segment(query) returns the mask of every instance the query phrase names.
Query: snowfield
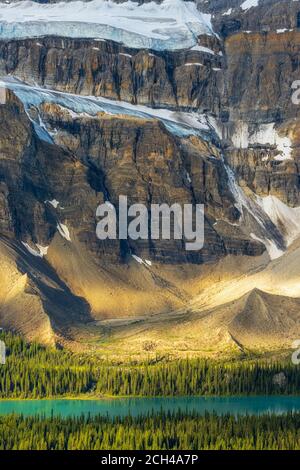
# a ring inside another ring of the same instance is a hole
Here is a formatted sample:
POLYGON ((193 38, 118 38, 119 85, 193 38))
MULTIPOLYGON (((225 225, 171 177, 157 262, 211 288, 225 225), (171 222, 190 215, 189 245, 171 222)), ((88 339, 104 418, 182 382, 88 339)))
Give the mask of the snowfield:
POLYGON ((129 47, 142 48, 148 48, 156 50, 172 50, 190 48, 197 44, 197 37, 201 34, 213 34, 210 15, 199 12, 193 2, 186 2, 182 0, 165 0, 161 5, 151 2, 142 5, 129 1, 118 5, 110 0, 94 0, 90 2, 75 1, 67 3, 63 2, 52 4, 41 4, 30 1, 21 1, 10 4, 1 4, 0 15, 0 39, 10 39, 47 36, 52 35, 64 37, 106 39, 122 43, 129 47))
POLYGON ((275 157, 275 160, 282 161, 292 159, 292 142, 288 136, 279 135, 275 123, 261 124, 254 132, 250 133, 249 125, 247 123, 239 121, 237 124, 235 132, 231 139, 235 148, 247 149, 251 145, 257 144, 274 146, 277 147, 278 153, 275 157))

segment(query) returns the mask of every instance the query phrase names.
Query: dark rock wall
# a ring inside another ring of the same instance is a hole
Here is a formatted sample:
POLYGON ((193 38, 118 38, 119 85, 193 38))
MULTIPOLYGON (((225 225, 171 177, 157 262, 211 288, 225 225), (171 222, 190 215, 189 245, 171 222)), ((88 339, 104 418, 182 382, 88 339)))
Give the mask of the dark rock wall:
POLYGON ((223 89, 222 76, 219 71, 222 67, 221 47, 218 41, 206 38, 205 44, 216 52, 216 56, 197 51, 167 52, 159 52, 126 48, 108 41, 101 41, 52 38, 39 38, 38 40, 0 41, 0 74, 12 74, 23 80, 37 83, 57 90, 86 95, 104 96, 108 98, 157 107, 184 108, 219 111, 223 89))

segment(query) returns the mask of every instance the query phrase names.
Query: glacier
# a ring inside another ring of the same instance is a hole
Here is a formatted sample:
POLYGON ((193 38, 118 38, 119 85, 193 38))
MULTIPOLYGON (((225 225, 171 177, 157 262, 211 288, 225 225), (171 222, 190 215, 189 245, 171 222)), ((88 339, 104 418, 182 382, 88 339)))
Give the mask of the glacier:
MULTIPOLYGON (((12 77, 4 77, 0 79, 0 87, 11 89, 22 102, 27 112, 32 105, 38 109, 42 103, 54 103, 64 108, 70 113, 73 118, 80 118, 86 116, 95 116, 100 112, 113 115, 124 115, 146 119, 153 119, 160 120, 170 132, 179 137, 187 137, 193 135, 201 135, 204 139, 208 139, 212 131, 212 127, 208 116, 195 112, 178 112, 166 109, 157 109, 141 105, 135 105, 121 101, 116 101, 102 97, 86 96, 71 94, 33 86, 23 83, 12 77)), ((29 119, 31 119, 37 133, 41 139, 51 142, 53 141, 45 126, 42 122, 40 116, 38 122, 32 120, 28 112, 29 119)))
POLYGON ((93 0, 89 2, 77 1, 42 4, 31 1, 20 1, 9 4, 1 4, 0 17, 0 39, 19 39, 31 37, 56 36, 78 38, 88 38, 112 40, 123 44, 129 47, 159 50, 167 50, 188 49, 198 44, 198 36, 202 34, 214 35, 211 23, 211 15, 201 13, 193 2, 181 0, 165 0, 160 4, 155 3, 154 1, 140 5, 131 1, 119 4, 109 0, 93 0))

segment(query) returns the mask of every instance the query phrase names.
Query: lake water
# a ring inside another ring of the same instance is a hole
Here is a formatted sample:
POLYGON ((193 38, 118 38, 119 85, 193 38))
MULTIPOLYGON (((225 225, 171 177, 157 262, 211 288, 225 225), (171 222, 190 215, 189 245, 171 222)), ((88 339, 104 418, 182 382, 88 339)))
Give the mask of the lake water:
POLYGON ((135 416, 153 412, 166 411, 175 412, 180 410, 187 412, 195 411, 200 414, 207 412, 214 412, 220 415, 228 413, 237 415, 254 414, 273 413, 278 415, 290 412, 300 412, 300 396, 254 396, 248 397, 244 396, 242 397, 187 397, 165 398, 123 398, 91 400, 66 400, 62 399, 32 400, 22 400, 0 401, 0 414, 18 413, 26 415, 30 415, 43 414, 47 416, 51 416, 51 414, 65 416, 79 416, 83 414, 98 415, 121 416, 130 415, 135 416))

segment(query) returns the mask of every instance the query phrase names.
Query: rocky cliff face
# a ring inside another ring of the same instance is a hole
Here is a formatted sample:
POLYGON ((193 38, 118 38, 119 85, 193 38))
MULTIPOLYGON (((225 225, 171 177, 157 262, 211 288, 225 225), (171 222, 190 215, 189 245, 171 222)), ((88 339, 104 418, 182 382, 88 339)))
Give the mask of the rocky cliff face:
POLYGON ((256 2, 241 0, 212 0, 208 2, 204 0, 196 0, 198 6, 202 11, 206 11, 212 14, 214 27, 223 37, 226 37, 242 31, 250 31, 264 33, 271 31, 275 31, 278 29, 293 29, 299 27, 298 16, 300 5, 299 0, 260 0, 256 2))
MULTIPOLYGON (((241 329, 249 301, 261 299, 269 306, 275 300, 256 293, 249 296, 243 284, 239 292, 241 299, 235 305, 237 312, 231 323, 222 320, 229 307, 213 301, 213 288, 224 293, 224 303, 236 300, 225 283, 231 280, 231 269, 227 263, 228 258, 255 270, 265 269, 270 259, 279 258, 300 235, 298 209, 300 205, 299 161, 300 157, 299 108, 292 101, 292 83, 300 78, 299 55, 300 34, 297 29, 299 2, 260 2, 250 8, 241 0, 200 1, 196 3, 200 12, 212 14, 213 34, 208 28, 209 20, 205 15, 205 31, 194 38, 194 46, 173 50, 130 47, 119 42, 101 38, 74 38, 58 36, 30 37, 30 22, 28 38, 6 38, 0 29, 0 72, 2 76, 0 114, 0 234, 5 262, 10 266, 12 280, 18 277, 16 298, 31 302, 31 293, 40 304, 33 303, 37 330, 52 342, 70 343, 105 336, 115 327, 103 321, 122 319, 120 328, 132 333, 124 318, 142 319, 141 327, 157 332, 156 319, 145 326, 145 318, 160 314, 163 320, 182 318, 187 312, 200 324, 199 312, 214 312, 209 322, 221 344, 237 345, 244 339, 250 348, 251 342, 241 329), (187 253, 182 240, 99 241, 96 236, 96 207, 105 200, 117 206, 119 195, 128 195, 128 204, 143 203, 149 208, 152 203, 205 204, 205 243, 202 251, 187 253), (64 322, 64 301, 70 321, 64 322), (218 321, 227 327, 217 332, 218 321), (235 344, 232 336, 240 336, 235 344)), ((20 300, 8 303, 8 288, 1 293, 1 320, 32 337, 28 324, 20 321, 20 300)), ((268 334, 257 334, 257 344, 262 345, 268 334)), ((286 293, 266 287, 271 295, 286 293)), ((171 18, 162 18, 159 23, 166 27, 171 18)), ((256 280, 249 288, 260 288, 256 280)), ((257 332, 256 315, 252 318, 257 332)), ((194 23, 187 22, 189 28, 194 28, 194 23)), ((203 344, 210 347, 207 337, 203 344)))
POLYGON ((299 47, 300 31, 287 31, 286 32, 252 33, 240 33, 227 38, 225 43, 227 51, 227 62, 226 81, 228 92, 228 103, 233 119, 240 119, 255 122, 269 122, 287 120, 299 116, 299 107, 292 103, 292 83, 299 78, 299 47))
POLYGON ((130 103, 175 109, 185 108, 201 110, 212 110, 219 114, 223 86, 220 71, 222 67, 221 46, 218 40, 206 38, 205 43, 216 54, 208 54, 202 51, 194 50, 174 52, 160 52, 127 48, 119 44, 108 41, 59 38, 41 38, 37 40, 0 41, 0 73, 14 75, 25 81, 58 90, 77 94, 99 96, 126 101, 130 103))
MULTIPOLYGON (((122 116, 112 117, 102 113, 94 117, 76 117, 60 106, 44 103, 39 110, 39 117, 53 136, 53 144, 40 139, 22 104, 12 93, 8 91, 5 105, 1 106, 2 120, 7 124, 1 128, 1 169, 3 181, 3 214, 8 213, 8 217, 4 218, 3 234, 17 237, 21 241, 43 247, 49 245, 60 223, 69 227, 100 262, 101 255, 107 255, 106 263, 122 261, 133 252, 137 252, 145 257, 167 263, 198 262, 209 262, 235 251, 245 254, 260 253, 256 241, 244 241, 242 231, 239 249, 230 239, 223 238, 213 226, 217 219, 222 218, 230 223, 236 222, 240 215, 234 205, 235 201, 229 189, 228 177, 217 147, 195 136, 181 139, 171 134, 160 121, 122 116), (197 203, 206 204, 206 243, 203 251, 198 253, 187 253, 180 241, 114 242, 97 242, 95 231, 97 205, 107 199, 117 207, 119 197, 122 193, 128 196, 128 204, 141 203, 147 206, 164 202, 170 205, 177 203, 182 204, 197 203), (50 201, 60 202, 54 208, 50 201)), ((30 109, 29 114, 34 117, 34 110, 30 109)))

